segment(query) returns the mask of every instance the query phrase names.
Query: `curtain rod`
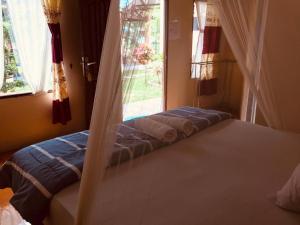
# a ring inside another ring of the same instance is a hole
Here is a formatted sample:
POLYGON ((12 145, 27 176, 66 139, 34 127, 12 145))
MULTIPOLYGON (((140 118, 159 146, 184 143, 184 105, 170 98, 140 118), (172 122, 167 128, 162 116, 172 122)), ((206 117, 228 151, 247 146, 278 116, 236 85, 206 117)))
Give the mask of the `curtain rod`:
POLYGON ((236 60, 220 60, 218 61, 214 61, 200 62, 193 62, 190 64, 195 65, 205 65, 210 64, 225 63, 236 63, 236 60))

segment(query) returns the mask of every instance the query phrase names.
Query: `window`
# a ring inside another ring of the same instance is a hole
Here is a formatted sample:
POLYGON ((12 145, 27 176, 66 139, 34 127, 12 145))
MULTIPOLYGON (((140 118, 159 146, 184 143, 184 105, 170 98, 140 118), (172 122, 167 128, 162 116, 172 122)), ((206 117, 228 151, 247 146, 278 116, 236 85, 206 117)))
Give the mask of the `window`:
POLYGON ((202 1, 196 1, 194 2, 193 21, 193 33, 192 54, 192 58, 191 77, 194 78, 200 78, 201 62, 203 43, 204 30, 206 17, 206 11, 207 3, 202 1))
POLYGON ((50 35, 40 1, 32 0, 26 0, 22 1, 14 0, 0 0, 1 4, 0 10, 1 14, 0 23, 0 45, 4 46, 0 50, 0 96, 4 96, 27 93, 34 93, 42 91, 47 91, 51 86, 51 60, 50 35))

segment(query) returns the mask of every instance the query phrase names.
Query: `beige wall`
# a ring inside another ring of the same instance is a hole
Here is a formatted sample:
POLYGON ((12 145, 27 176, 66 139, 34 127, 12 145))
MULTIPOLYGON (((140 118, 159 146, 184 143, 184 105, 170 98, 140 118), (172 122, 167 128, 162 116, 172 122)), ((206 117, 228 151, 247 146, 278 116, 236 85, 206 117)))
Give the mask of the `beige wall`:
POLYGON ((168 48, 168 63, 167 86, 167 109, 175 108, 175 107, 183 105, 191 105, 193 102, 193 83, 190 78, 190 67, 192 47, 192 24, 193 0, 169 0, 169 24, 175 20, 179 21, 180 38, 176 40, 170 40, 171 37, 169 35, 168 48))
POLYGON ((220 93, 221 100, 219 100, 220 108, 222 111, 222 107, 226 111, 231 112, 235 118, 240 118, 243 92, 244 83, 244 79, 239 67, 229 45, 224 34, 223 35, 221 41, 221 47, 220 51, 221 55, 221 60, 226 60, 231 61, 223 64, 221 70, 222 68, 220 75, 221 79, 220 79, 223 83, 221 88, 220 93))
POLYGON ((71 104, 72 116, 72 121, 65 126, 61 125, 52 125, 51 119, 52 107, 51 94, 45 94, 37 96, 28 96, 5 99, 0 99, 0 152, 14 150, 38 141, 83 129, 85 124, 84 103, 84 82, 81 71, 80 62, 80 53, 79 12, 77 1, 71 0, 63 0, 63 12, 61 24, 62 28, 63 50, 65 67, 71 104))
POLYGON ((266 33, 266 47, 269 52, 270 72, 272 75, 272 85, 275 91, 275 96, 279 104, 281 115, 284 119, 286 130, 300 132, 300 99, 299 101, 300 94, 300 90, 299 86, 300 82, 300 59, 299 55, 300 49, 300 1, 296 0, 287 0, 285 1, 270 1, 269 15, 266 33))
MULTIPOLYGON (((300 12, 299 14, 300 2, 297 0, 287 0, 285 1, 270 1, 268 19, 266 31, 266 47, 269 59, 269 66, 271 77, 271 87, 273 87, 275 98, 279 108, 280 114, 284 121, 285 130, 300 133, 300 103, 299 99, 300 94, 300 90, 299 86, 300 82, 300 70, 299 72, 300 59, 299 55, 300 49, 300 12)), ((260 111, 258 109, 257 114, 256 123, 263 125, 267 125, 260 111)))

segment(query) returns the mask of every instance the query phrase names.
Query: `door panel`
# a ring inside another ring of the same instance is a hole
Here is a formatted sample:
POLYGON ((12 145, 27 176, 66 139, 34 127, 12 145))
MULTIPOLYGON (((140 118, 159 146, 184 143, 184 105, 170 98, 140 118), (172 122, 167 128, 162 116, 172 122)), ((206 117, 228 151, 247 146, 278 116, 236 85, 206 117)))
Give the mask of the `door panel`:
POLYGON ((108 15, 109 10, 110 0, 80 0, 81 20, 82 50, 83 64, 83 70, 85 78, 86 92, 86 115, 87 129, 89 126, 91 117, 96 86, 100 61, 103 42, 106 27, 106 23, 108 15))

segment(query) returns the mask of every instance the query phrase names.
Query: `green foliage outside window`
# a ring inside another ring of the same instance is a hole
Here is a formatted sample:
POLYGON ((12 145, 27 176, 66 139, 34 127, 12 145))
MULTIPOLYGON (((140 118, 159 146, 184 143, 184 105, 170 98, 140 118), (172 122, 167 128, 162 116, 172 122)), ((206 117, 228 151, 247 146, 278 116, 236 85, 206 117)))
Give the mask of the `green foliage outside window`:
POLYGON ((13 43, 11 37, 12 26, 7 15, 7 12, 6 1, 2 1, 2 5, 3 31, 3 37, 4 59, 4 69, 3 84, 0 90, 0 92, 4 93, 13 92, 20 90, 26 86, 26 84, 23 80, 23 77, 20 75, 18 67, 14 49, 13 48, 13 43))

